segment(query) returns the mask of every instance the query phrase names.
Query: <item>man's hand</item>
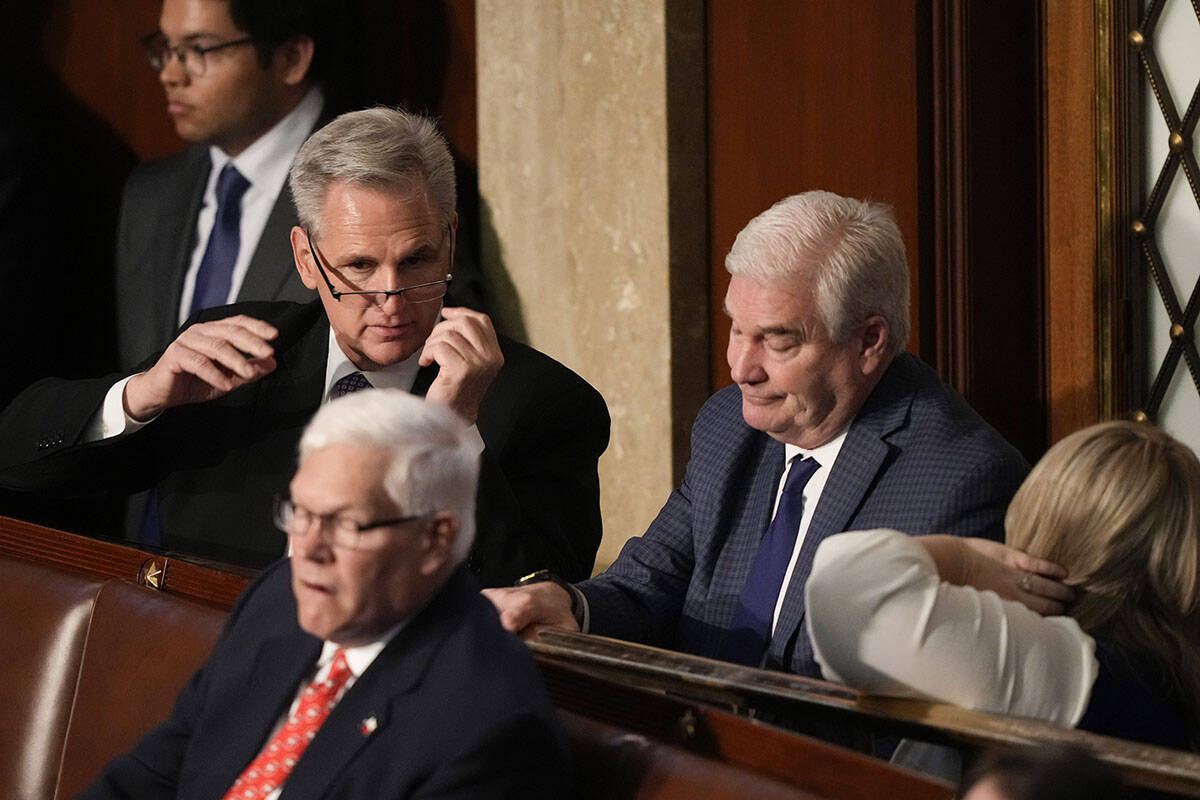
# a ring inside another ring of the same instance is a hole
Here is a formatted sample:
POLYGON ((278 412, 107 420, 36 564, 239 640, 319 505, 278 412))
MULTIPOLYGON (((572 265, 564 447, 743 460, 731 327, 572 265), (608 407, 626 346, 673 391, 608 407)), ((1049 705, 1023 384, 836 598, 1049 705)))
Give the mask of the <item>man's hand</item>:
POLYGON ((1021 551, 990 540, 941 535, 916 537, 931 554, 943 579, 958 585, 968 585, 981 590, 991 590, 1004 599, 1018 601, 1043 616, 1062 615, 1074 597, 1074 591, 1061 582, 1067 575, 1066 569, 1052 562, 1031 556, 1021 551))
POLYGON ((543 628, 558 628, 576 632, 580 629, 571 611, 571 597, 565 589, 553 582, 544 581, 539 583, 518 587, 483 589, 482 593, 497 607, 502 627, 527 639, 533 638, 543 628))
POLYGON ((425 342, 420 364, 425 367, 435 362, 439 365, 438 375, 426 394, 427 399, 445 404, 474 425, 477 420, 479 408, 482 399, 504 362, 492 323, 486 315, 466 308, 447 307, 442 310, 443 320, 436 325, 425 342))
POLYGON ((125 412, 135 420, 146 421, 167 408, 212 400, 273 371, 276 366, 271 342, 279 332, 268 323, 242 314, 233 317, 192 325, 182 332, 168 347, 152 368, 128 380, 124 392, 125 412))

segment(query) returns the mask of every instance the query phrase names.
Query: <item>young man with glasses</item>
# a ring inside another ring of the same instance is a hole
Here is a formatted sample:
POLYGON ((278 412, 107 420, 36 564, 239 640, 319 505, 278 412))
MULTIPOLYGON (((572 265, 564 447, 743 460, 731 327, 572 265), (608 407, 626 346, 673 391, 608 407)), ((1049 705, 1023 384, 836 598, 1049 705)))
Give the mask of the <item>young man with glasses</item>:
POLYGON ((313 135, 296 156, 289 179, 300 222, 290 233, 299 278, 320 297, 311 303, 242 303, 201 312, 161 355, 148 360, 133 374, 85 382, 49 381, 30 387, 0 417, 0 486, 28 489, 154 486, 146 512, 129 520, 128 535, 145 543, 261 564, 283 553, 284 543, 271 522, 270 499, 290 472, 300 428, 324 400, 366 387, 404 389, 449 407, 471 424, 482 457, 477 516, 480 534, 467 564, 484 585, 503 585, 543 567, 576 579, 589 576, 601 535, 597 462, 608 441, 609 418, 601 395, 570 370, 530 348, 497 336, 486 314, 443 305, 458 224, 454 170, 447 144, 430 120, 404 112, 377 108, 343 115, 313 135))
POLYGON ((271 566, 239 602, 207 663, 182 691, 167 722, 105 768, 81 799, 202 797, 234 799, 286 797, 390 798, 419 797, 569 797, 565 742, 528 650, 500 627, 495 613, 461 565, 471 547, 479 457, 471 430, 451 412, 395 389, 358 393, 323 406, 299 440, 300 462, 286 495, 276 503, 276 521, 291 543, 290 557, 271 566))
POLYGON ((180 154, 139 167, 128 180, 123 197, 118 239, 116 282, 119 356, 122 368, 127 368, 167 345, 179 325, 199 309, 241 300, 307 300, 310 296, 291 267, 286 235, 297 219, 284 185, 289 163, 323 114, 325 99, 320 86, 330 54, 322 36, 331 26, 330 0, 163 0, 158 30, 141 40, 150 66, 157 72, 165 93, 166 111, 180 137, 193 146, 180 154))

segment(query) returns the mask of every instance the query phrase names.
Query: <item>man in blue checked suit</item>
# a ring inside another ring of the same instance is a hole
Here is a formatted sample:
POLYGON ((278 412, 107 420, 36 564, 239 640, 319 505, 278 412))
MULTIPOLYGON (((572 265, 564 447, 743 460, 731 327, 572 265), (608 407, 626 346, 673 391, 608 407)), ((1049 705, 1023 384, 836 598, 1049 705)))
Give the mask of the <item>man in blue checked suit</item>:
POLYGON ((691 458, 683 480, 644 535, 630 540, 607 572, 573 586, 552 580, 487 592, 511 631, 554 625, 815 677, 820 676, 804 627, 804 588, 817 544, 827 536, 846 530, 891 527, 913 534, 939 533, 1000 538, 1006 505, 1029 468, 1024 459, 927 366, 903 350, 908 336, 908 275, 900 233, 889 207, 816 191, 786 198, 748 223, 725 260, 732 277, 724 304, 732 322, 727 355, 735 385, 717 392, 703 407, 693 427, 691 458))

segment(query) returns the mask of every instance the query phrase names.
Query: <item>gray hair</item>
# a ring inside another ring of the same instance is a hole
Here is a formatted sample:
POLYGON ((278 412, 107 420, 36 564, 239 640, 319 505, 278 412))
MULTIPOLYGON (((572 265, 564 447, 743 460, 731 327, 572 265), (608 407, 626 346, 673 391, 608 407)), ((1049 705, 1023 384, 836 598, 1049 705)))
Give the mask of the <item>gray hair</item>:
POLYGON ((825 191, 811 191, 784 198, 753 219, 738 235, 725 261, 727 272, 761 282, 788 281, 813 286, 820 316, 833 342, 844 342, 867 317, 877 314, 887 320, 889 331, 888 352, 894 356, 904 349, 909 335, 909 280, 904 246, 892 209, 887 205, 847 198, 825 191))
POLYGON ((335 444, 380 448, 392 454, 390 464, 381 481, 385 492, 405 515, 420 515, 449 510, 459 517, 459 529, 454 545, 453 556, 455 565, 465 560, 473 543, 475 531, 475 500, 479 469, 479 453, 467 423, 446 407, 420 398, 398 389, 371 389, 350 394, 322 406, 304 430, 299 443, 299 454, 301 461, 314 451, 335 444))
POLYGON ((425 193, 443 223, 448 223, 456 209, 456 191, 454 163, 446 140, 431 119, 402 110, 380 106, 343 114, 314 133, 298 151, 289 172, 289 185, 301 225, 319 236, 321 211, 330 185, 341 182, 405 196, 425 193))

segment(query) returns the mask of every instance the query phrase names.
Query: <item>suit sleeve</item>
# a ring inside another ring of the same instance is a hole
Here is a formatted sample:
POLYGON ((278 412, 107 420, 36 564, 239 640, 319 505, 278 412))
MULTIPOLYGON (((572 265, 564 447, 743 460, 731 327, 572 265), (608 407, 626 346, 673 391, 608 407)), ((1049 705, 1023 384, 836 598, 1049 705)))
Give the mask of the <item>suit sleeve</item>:
POLYGON ((476 517, 479 522, 474 549, 468 564, 482 586, 505 586, 538 569, 551 569, 569 581, 582 580, 590 575, 601 536, 597 462, 608 443, 609 417, 603 398, 590 385, 558 364, 532 370, 522 367, 501 386, 494 385, 478 425, 486 447, 482 455, 476 517))
POLYGON ((590 623, 588 632, 668 648, 675 644, 686 597, 697 561, 696 503, 720 504, 721 497, 714 474, 714 464, 723 464, 725 469, 738 470, 742 463, 732 452, 737 449, 723 436, 725 411, 720 410, 724 399, 717 394, 702 409, 692 429, 691 456, 683 479, 643 535, 629 539, 616 560, 604 573, 578 585, 588 602, 590 623))

